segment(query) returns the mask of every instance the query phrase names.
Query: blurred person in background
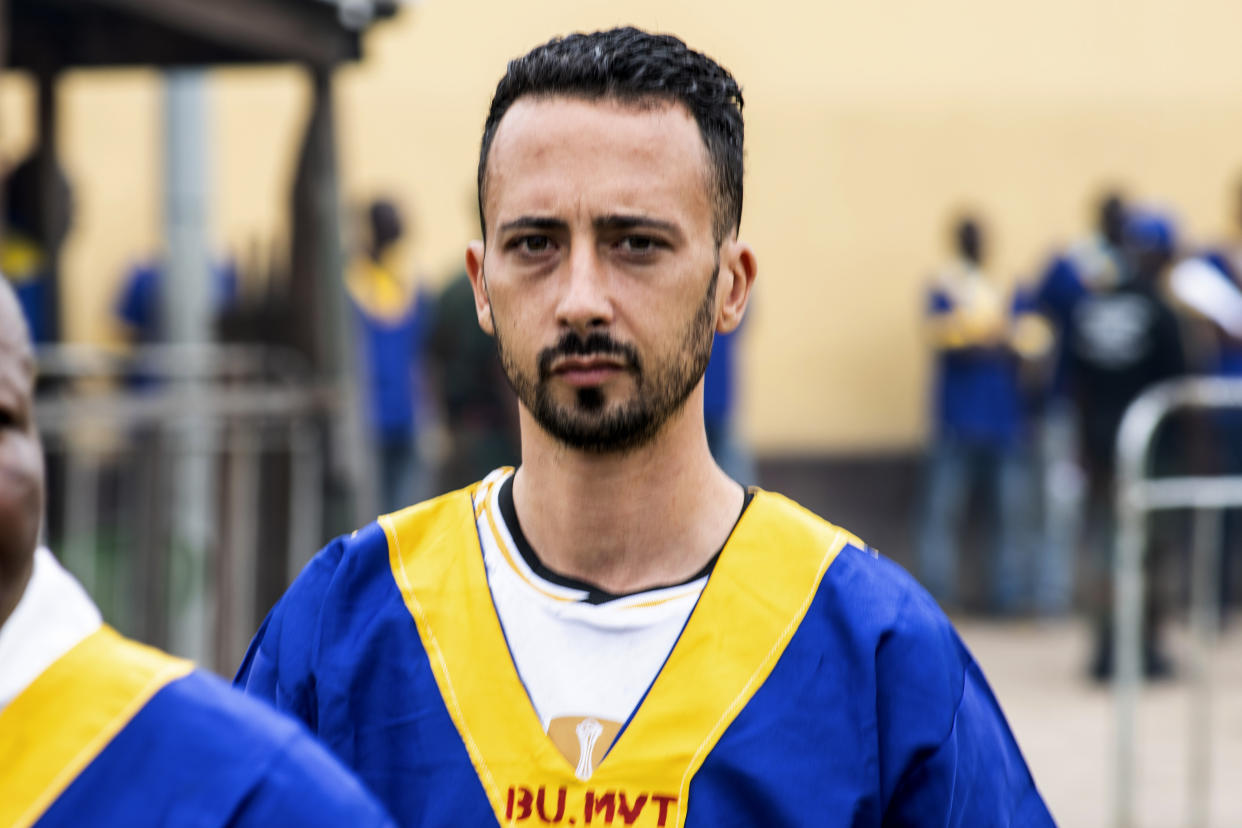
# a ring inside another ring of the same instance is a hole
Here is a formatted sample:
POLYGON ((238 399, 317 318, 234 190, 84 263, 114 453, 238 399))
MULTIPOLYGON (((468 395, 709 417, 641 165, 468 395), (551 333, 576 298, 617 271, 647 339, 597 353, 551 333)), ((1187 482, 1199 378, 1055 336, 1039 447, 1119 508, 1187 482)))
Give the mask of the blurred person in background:
MULTIPOLYGON (((1204 374, 1242 382, 1242 182, 1233 191, 1232 217, 1234 225, 1233 236, 1177 263, 1169 273, 1169 289, 1173 298, 1193 322, 1190 331, 1196 366, 1204 374)), ((1212 413, 1207 420, 1213 462, 1204 470, 1209 473, 1235 476, 1242 475, 1242 411, 1230 409, 1212 413)), ((1219 575, 1221 608, 1226 611, 1236 599, 1235 583, 1242 558, 1242 516, 1237 509, 1225 512, 1223 543, 1219 575)))
POLYGON ((0 769, 0 826, 263 826, 291 824, 314 826, 391 826, 391 822, 362 786, 298 725, 185 662, 122 637, 106 625, 83 588, 38 541, 44 496, 43 465, 34 414, 35 367, 30 339, 14 292, 0 279, 0 769))
POLYGON ((69 231, 72 219, 72 194, 68 180, 58 165, 54 171, 53 204, 50 213, 46 209, 39 179, 39 157, 30 154, 10 171, 5 182, 6 216, 7 220, 3 241, 0 245, 0 270, 13 286, 34 342, 39 344, 59 340, 54 324, 57 315, 51 304, 54 293, 51 282, 54 277, 50 270, 54 253, 59 249, 69 231))
POLYGON ((753 454, 739 433, 736 416, 738 375, 737 350, 741 337, 741 327, 732 332, 718 335, 714 339, 711 356, 704 377, 704 420, 709 448, 718 465, 733 479, 747 486, 758 483, 753 454))
MULTIPOLYGON (((143 347, 171 342, 176 332, 169 331, 166 317, 164 289, 166 263, 156 256, 133 264, 124 275, 113 305, 114 318, 119 324, 121 338, 132 347, 131 354, 136 360, 124 376, 125 384, 132 389, 149 391, 159 387, 161 371, 143 365, 143 347)), ((238 272, 231 256, 212 262, 209 268, 211 283, 211 316, 213 323, 239 304, 238 272)), ((161 428, 142 425, 136 429, 140 441, 150 440, 149 446, 158 446, 163 440, 161 428)), ((139 461, 146 468, 158 463, 155 448, 149 456, 141 457, 139 461)))
POLYGON ((1078 418, 1067 385, 1067 335, 1074 311, 1081 301, 1096 291, 1109 291, 1120 282, 1124 268, 1123 254, 1126 208, 1123 196, 1115 190, 1105 190, 1095 204, 1095 226, 1092 233, 1051 258, 1033 289, 1033 302, 1051 324, 1055 340, 1045 377, 1039 381, 1044 390, 1036 392, 1037 424, 1042 514, 1042 538, 1038 549, 1034 588, 1035 609, 1048 616, 1062 615, 1072 608, 1075 590, 1076 551, 1080 539, 1086 482, 1079 460, 1078 418))
MULTIPOLYGON (((163 289, 165 264, 156 257, 132 265, 122 280, 114 307, 116 318, 121 323, 125 339, 133 345, 139 346, 169 341, 169 332, 166 328, 163 289)), ((210 266, 212 317, 217 319, 236 305, 239 299, 239 278, 235 261, 230 255, 215 262, 210 266)))
POLYGON ((627 28, 557 38, 510 62, 490 107, 478 160, 482 238, 466 251, 478 325, 491 334, 520 402, 522 465, 495 470, 474 485, 382 518, 322 549, 264 621, 239 671, 237 683, 308 722, 405 823, 424 825, 541 824, 744 825, 880 824, 1045 825, 1053 824, 982 672, 930 596, 908 575, 854 537, 778 495, 744 487, 724 474, 709 453, 704 422, 703 379, 714 335, 738 328, 758 269, 754 252, 739 237, 744 149, 741 88, 724 68, 674 37, 627 28))
MULTIPOLYGON (((439 295, 427 348, 427 356, 438 395, 448 444, 436 477, 436 492, 452 491, 481 479, 497 467, 517 464, 520 457, 517 402, 507 380, 493 341, 478 325, 473 289, 466 269, 461 269, 449 280, 439 295)), ((473 191, 470 196, 473 213, 477 222, 477 207, 473 191)))
POLYGON ((1092 292, 1112 290, 1122 280, 1124 268, 1124 246, 1128 213, 1123 196, 1118 192, 1109 190, 1099 197, 1096 208, 1096 225, 1092 234, 1070 246, 1066 251, 1054 256, 1039 279, 1036 298, 1044 312, 1052 318, 1060 332, 1065 330, 1078 303, 1092 292))
POLYGON ((421 285, 422 280, 402 272, 401 242, 406 235, 402 213, 392 201, 378 198, 366 209, 364 245, 347 274, 346 285, 357 324, 361 384, 371 448, 380 477, 381 511, 394 512, 427 493, 418 450, 418 419, 424 388, 424 349, 435 305, 431 293, 421 285))
POLYGON ((958 564, 965 507, 973 488, 986 500, 991 536, 987 561, 988 606, 998 614, 1020 611, 1027 596, 1030 564, 1031 486, 1029 461, 1023 452, 1024 422, 1019 378, 1020 357, 1015 345, 1019 317, 1027 310, 1005 293, 983 269, 986 241, 979 219, 967 215, 953 225, 954 260, 939 272, 929 290, 927 321, 935 355, 933 426, 918 547, 921 580, 943 605, 959 605, 958 564))
MULTIPOLYGON (((1097 681, 1111 677, 1114 667, 1112 620, 1113 587, 1111 574, 1116 532, 1115 489, 1117 435, 1125 410, 1143 391, 1158 382, 1184 373, 1186 366, 1178 318, 1161 294, 1162 283, 1176 252, 1175 230, 1169 217, 1151 211, 1135 209, 1127 216, 1122 261, 1114 284, 1096 285, 1073 306, 1065 336, 1067 388, 1076 408, 1081 462, 1087 481, 1086 541, 1089 572, 1089 604, 1096 637, 1088 671, 1097 681)), ((1158 580, 1151 577, 1146 595, 1148 619, 1144 626, 1143 667, 1149 678, 1169 675, 1172 665, 1159 648, 1158 580)), ((1143 556, 1149 568, 1157 564, 1157 543, 1143 556)))

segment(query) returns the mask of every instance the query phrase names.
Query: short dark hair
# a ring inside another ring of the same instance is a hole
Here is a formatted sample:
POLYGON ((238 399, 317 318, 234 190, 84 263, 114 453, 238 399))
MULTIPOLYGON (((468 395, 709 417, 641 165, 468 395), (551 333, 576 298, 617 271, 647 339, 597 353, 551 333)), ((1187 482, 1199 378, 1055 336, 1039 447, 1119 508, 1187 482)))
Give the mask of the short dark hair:
POLYGON ((499 123, 512 104, 523 96, 569 96, 593 100, 607 98, 642 104, 653 100, 682 103, 694 117, 709 154, 713 177, 714 228, 718 243, 741 225, 744 134, 741 89, 730 73, 716 62, 672 35, 652 34, 629 26, 587 34, 579 33, 553 39, 511 62, 495 91, 484 128, 478 164, 478 192, 480 225, 486 234, 483 205, 488 156, 499 123))

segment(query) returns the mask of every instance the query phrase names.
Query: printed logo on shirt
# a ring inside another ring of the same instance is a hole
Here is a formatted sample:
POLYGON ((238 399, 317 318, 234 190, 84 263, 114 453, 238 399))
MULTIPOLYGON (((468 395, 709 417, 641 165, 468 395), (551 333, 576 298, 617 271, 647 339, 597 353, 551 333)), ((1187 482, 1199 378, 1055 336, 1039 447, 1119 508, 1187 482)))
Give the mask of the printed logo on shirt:
POLYGON ((575 768, 577 778, 584 780, 589 779, 621 730, 621 723, 589 716, 585 717, 566 716, 552 719, 549 724, 548 735, 558 749, 575 768))
POLYGON ((675 816, 678 796, 670 794, 616 790, 577 789, 572 791, 563 786, 532 786, 519 785, 508 787, 505 815, 507 824, 529 822, 535 825, 634 825, 667 826, 675 816))

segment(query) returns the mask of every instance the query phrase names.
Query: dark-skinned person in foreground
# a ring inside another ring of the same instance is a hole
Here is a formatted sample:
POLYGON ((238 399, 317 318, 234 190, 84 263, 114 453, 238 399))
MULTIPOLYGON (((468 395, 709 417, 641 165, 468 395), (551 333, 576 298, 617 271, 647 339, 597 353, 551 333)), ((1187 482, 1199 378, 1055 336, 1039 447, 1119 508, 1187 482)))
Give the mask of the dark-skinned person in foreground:
POLYGON ((0 826, 7 828, 82 826, 141 828, 148 826, 369 826, 391 828, 391 819, 363 786, 297 723, 186 662, 122 637, 106 624, 85 590, 38 541, 45 497, 42 452, 34 411, 35 361, 28 330, 12 287, 0 276, 0 826))

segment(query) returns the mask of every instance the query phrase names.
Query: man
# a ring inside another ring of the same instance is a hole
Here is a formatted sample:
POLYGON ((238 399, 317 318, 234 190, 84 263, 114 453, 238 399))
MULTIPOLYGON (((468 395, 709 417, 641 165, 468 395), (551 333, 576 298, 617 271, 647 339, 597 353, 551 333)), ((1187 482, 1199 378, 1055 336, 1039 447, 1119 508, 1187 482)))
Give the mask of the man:
POLYGON ((1024 428, 1019 375, 1019 350, 1015 343, 1024 309, 1006 297, 983 269, 985 239, 978 219, 965 216, 955 223, 953 232, 956 260, 938 274, 929 291, 927 318, 935 359, 935 387, 932 416, 934 430, 930 449, 919 548, 922 581, 939 601, 949 606, 958 603, 958 542, 966 499, 977 485, 989 504, 993 540, 990 552, 990 609, 1003 614, 1018 611, 1027 597, 1029 469, 1022 451, 1024 428))
MULTIPOLYGON (((1187 371, 1178 318, 1161 295, 1161 284, 1177 253, 1173 222, 1157 213, 1135 209, 1127 220, 1125 253, 1126 264, 1116 285, 1091 292, 1075 306, 1066 332, 1067 384, 1076 406, 1081 462, 1087 476, 1087 549, 1089 556, 1089 601, 1095 629, 1095 648, 1087 669, 1091 678, 1102 681, 1113 676, 1112 587, 1112 562, 1115 545, 1115 463, 1118 432, 1126 409, 1149 387, 1187 371)), ((1153 678, 1168 677, 1173 667, 1162 651, 1159 638, 1160 615, 1155 588, 1146 592, 1147 621, 1144 625, 1143 666, 1145 674, 1153 678)), ((1147 567, 1156 566, 1159 543, 1143 556, 1147 567)), ((1165 439, 1157 443, 1156 454, 1162 461, 1170 452, 1165 439)), ((1152 577, 1148 582, 1157 586, 1161 579, 1152 577)))
POLYGON ((483 239, 466 254, 480 325, 493 336, 520 403, 522 462, 463 490, 391 515, 322 551, 264 622, 239 672, 238 683, 307 721, 405 823, 423 825, 668 825, 1049 824, 1047 813, 981 674, 927 594, 851 536, 776 495, 742 488, 714 465, 703 430, 702 378, 714 334, 734 330, 741 320, 756 272, 755 254, 737 235, 741 213, 743 132, 740 89, 727 71, 674 38, 620 29, 554 40, 511 63, 495 94, 484 131, 478 177, 483 239))
POLYGON ((5 231, 0 242, 0 271, 12 284, 23 310, 28 330, 36 343, 59 341, 59 315, 56 310, 55 260, 73 224, 73 190, 63 168, 37 149, 27 156, 8 172, 4 184, 6 198, 5 231), (50 190, 44 178, 49 173, 51 177, 50 190), (50 160, 51 170, 44 169, 50 160))
POLYGON ((366 213, 367 244, 362 256, 352 265, 345 286, 355 312, 359 370, 371 449, 380 475, 380 508, 389 512, 407 504, 422 487, 417 444, 417 412, 421 395, 424 341, 431 314, 431 295, 401 273, 401 243, 405 234, 404 221, 395 203, 379 198, 371 203, 366 213))
MULTIPOLYGON (((1190 327, 1187 338, 1197 342, 1199 354, 1195 370, 1235 381, 1242 380, 1242 186, 1235 182, 1231 215, 1233 226, 1230 236, 1208 249, 1182 259, 1169 272, 1169 290, 1172 297, 1184 311, 1190 327)), ((1214 413, 1209 420, 1210 446, 1216 462, 1210 469, 1219 474, 1242 475, 1242 411, 1227 410, 1214 413)), ((1234 509, 1226 513, 1219 576, 1221 609, 1227 612, 1242 593, 1242 524, 1242 516, 1234 509)))
POLYGON ((1092 233, 1052 257, 1037 279, 1032 291, 1034 303, 1052 326, 1054 344, 1041 394, 1036 399, 1039 407, 1037 424, 1039 462, 1042 484, 1043 528, 1034 587, 1036 609, 1047 616, 1065 615, 1072 607, 1075 588, 1073 552, 1081 529, 1086 482, 1077 460, 1079 439, 1074 406, 1067 388, 1069 351, 1065 338, 1076 308, 1093 294, 1110 291, 1124 278, 1126 268, 1122 250, 1128 209, 1120 192, 1105 190, 1095 202, 1095 226, 1092 233))
POLYGON ((0 278, 0 769, 0 826, 145 826, 392 825, 379 806, 301 727, 177 659, 125 639, 101 622, 100 613, 80 586, 37 541, 43 502, 43 468, 33 409, 34 364, 29 335, 13 290, 0 278))

